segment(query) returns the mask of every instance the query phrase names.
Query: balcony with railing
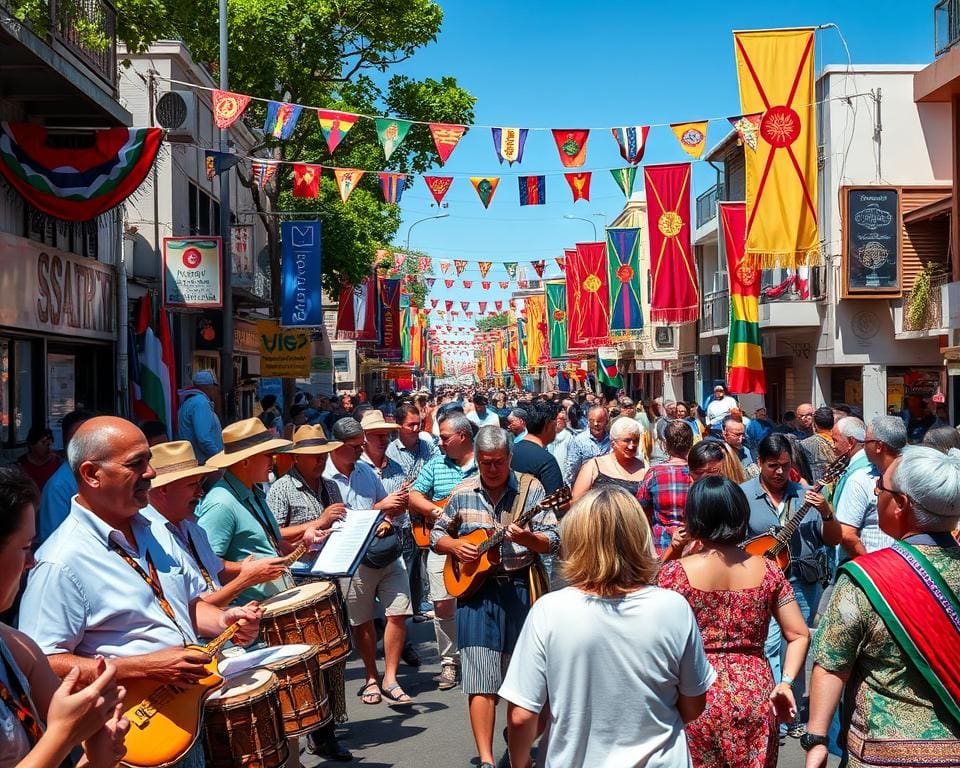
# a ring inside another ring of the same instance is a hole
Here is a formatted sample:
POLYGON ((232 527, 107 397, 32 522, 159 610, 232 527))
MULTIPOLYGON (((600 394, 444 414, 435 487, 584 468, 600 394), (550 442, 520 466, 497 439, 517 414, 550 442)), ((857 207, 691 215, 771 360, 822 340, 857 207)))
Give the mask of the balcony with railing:
POLYGON ((696 226, 699 228, 716 218, 719 195, 718 185, 716 184, 698 196, 696 200, 696 226))
POLYGON ((716 336, 725 334, 729 324, 729 314, 730 310, 729 291, 725 289, 703 296, 703 307, 700 332, 702 336, 716 336))
POLYGON ((960 39, 960 0, 939 0, 934 7, 935 56, 939 57, 955 46, 960 39))
POLYGON ((110 0, 49 0, 50 31, 54 40, 61 44, 80 60, 116 94, 117 83, 116 43, 117 12, 110 0))

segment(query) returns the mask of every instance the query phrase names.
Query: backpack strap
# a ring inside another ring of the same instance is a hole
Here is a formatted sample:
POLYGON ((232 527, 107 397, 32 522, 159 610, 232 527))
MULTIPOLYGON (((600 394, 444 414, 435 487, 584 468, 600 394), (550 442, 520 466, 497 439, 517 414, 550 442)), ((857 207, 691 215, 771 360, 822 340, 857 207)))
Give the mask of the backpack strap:
POLYGON ((535 478, 532 474, 520 472, 516 472, 519 483, 519 487, 518 492, 509 511, 509 516, 505 526, 512 524, 524 511, 532 482, 535 478))

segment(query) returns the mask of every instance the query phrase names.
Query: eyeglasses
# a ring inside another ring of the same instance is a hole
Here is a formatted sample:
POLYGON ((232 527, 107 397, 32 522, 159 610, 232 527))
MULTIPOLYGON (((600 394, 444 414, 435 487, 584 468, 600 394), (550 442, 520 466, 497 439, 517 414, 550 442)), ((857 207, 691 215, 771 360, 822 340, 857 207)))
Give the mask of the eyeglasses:
POLYGON ((887 487, 883 484, 883 476, 879 476, 876 480, 876 495, 879 496, 881 492, 886 492, 892 495, 903 495, 901 492, 887 487))
POLYGON ((878 443, 882 445, 883 441, 878 439, 873 438, 875 439, 865 439, 863 443, 864 445, 865 446, 871 443, 878 443))

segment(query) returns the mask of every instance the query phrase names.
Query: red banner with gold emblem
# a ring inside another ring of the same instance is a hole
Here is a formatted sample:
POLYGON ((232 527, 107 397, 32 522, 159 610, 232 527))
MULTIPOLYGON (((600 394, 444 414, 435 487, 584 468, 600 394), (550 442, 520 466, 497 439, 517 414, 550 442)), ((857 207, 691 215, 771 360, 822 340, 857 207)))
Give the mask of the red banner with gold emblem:
POLYGON ((604 242, 577 244, 576 249, 567 252, 566 275, 568 326, 567 349, 592 349, 607 342, 609 334, 609 290, 607 272, 606 246, 604 242))

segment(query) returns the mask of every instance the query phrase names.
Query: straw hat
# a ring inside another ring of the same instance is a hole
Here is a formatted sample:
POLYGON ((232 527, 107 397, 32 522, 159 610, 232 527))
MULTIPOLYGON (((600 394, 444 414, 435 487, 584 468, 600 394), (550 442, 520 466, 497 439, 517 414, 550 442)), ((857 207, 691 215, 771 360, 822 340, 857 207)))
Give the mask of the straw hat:
POLYGON ((274 453, 293 444, 290 441, 275 437, 274 433, 268 430, 259 418, 250 418, 228 425, 222 432, 224 450, 208 459, 207 466, 226 468, 253 456, 264 453, 274 453))
POLYGON ((398 429, 398 425, 394 422, 387 422, 380 410, 368 410, 364 412, 360 421, 360 425, 364 432, 375 431, 393 431, 398 429))
POLYGON ((293 436, 293 444, 282 453, 286 454, 326 454, 342 446, 342 442, 327 439, 321 426, 304 425, 298 428, 293 436))
POLYGON ((200 466, 195 456, 191 443, 187 441, 176 441, 158 444, 152 447, 152 457, 150 463, 157 476, 151 480, 151 489, 155 489, 182 479, 209 475, 218 472, 217 468, 210 466, 200 466))

